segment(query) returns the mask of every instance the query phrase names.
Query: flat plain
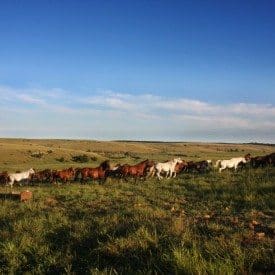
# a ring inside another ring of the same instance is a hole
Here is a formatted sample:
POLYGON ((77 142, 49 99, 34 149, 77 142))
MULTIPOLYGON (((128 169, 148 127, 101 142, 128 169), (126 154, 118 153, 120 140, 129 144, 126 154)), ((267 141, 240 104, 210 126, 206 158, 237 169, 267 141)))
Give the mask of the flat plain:
MULTIPOLYGON (((26 186, 14 185, 14 191, 29 190, 33 192, 33 199, 25 203, 9 199, 4 196, 0 197, 0 272, 4 274, 54 274, 127 274, 131 273, 168 274, 227 274, 238 273, 245 274, 253 272, 264 273, 275 271, 274 243, 275 215, 275 167, 253 169, 249 166, 236 172, 228 170, 220 174, 214 169, 207 173, 182 173, 174 179, 165 179, 160 181, 155 178, 141 180, 107 179, 105 183, 90 181, 84 185, 78 182, 55 185, 39 183, 26 186)), ((32 168, 37 170, 87 166, 94 167, 107 158, 113 163, 137 163, 148 158, 158 162, 177 157, 192 161, 225 159, 249 153, 253 156, 264 155, 275 151, 272 145, 249 144, 190 143, 186 142, 172 143, 157 142, 66 140, 0 139, 0 171, 14 172, 32 168), (86 155, 89 160, 84 163, 73 162, 73 156, 86 155)), ((0 186, 0 192, 4 194, 11 191, 5 186, 0 186)))

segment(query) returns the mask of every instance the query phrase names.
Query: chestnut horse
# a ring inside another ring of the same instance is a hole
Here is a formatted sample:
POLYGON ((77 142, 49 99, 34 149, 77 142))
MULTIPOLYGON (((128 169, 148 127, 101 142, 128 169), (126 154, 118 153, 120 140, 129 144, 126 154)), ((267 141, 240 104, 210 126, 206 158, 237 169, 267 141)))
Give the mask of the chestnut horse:
POLYGON ((121 176, 125 178, 129 176, 132 177, 139 178, 137 177, 142 177, 146 176, 147 169, 150 167, 154 166, 154 162, 147 159, 135 165, 131 165, 125 164, 120 167, 119 168, 119 172, 121 176))
POLYGON ((176 164, 174 172, 177 174, 178 174, 187 170, 188 165, 189 164, 185 161, 183 159, 181 163, 178 163, 176 164))
POLYGON ((81 174, 81 182, 85 181, 90 178, 95 180, 99 180, 103 179, 103 181, 106 177, 106 171, 110 169, 110 164, 108 160, 106 160, 100 164, 99 167, 91 168, 88 167, 82 168, 77 169, 75 177, 76 180, 81 174))
POLYGON ((71 167, 70 168, 59 171, 53 171, 52 174, 52 182, 56 182, 58 179, 62 181, 63 183, 67 183, 66 182, 74 179, 75 177, 75 169, 71 167))

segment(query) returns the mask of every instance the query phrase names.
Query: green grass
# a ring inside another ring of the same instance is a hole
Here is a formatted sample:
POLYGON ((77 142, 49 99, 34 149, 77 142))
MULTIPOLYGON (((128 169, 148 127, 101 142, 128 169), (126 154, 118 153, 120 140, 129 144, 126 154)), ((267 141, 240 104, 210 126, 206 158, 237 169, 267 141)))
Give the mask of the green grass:
POLYGON ((107 142, 80 140, 48 140, 26 139, 0 139, 0 171, 13 171, 28 169, 31 167, 40 170, 47 168, 58 169, 62 169, 71 166, 75 167, 80 166, 95 166, 103 160, 108 159, 116 163, 136 163, 147 158, 159 161, 170 159, 178 156, 186 160, 196 160, 194 161, 209 159, 215 160, 223 158, 228 158, 236 156, 243 156, 248 153, 254 155, 263 155, 274 151, 274 147, 266 145, 236 144, 200 143, 182 143, 126 142, 115 142, 113 141, 107 142), (98 161, 89 161, 89 163, 77 163, 72 161, 72 157, 78 155, 84 154, 91 158, 96 158, 98 161), (41 153, 44 155, 40 158, 32 157, 33 153, 41 153), (57 160, 61 158, 65 158, 64 163, 57 160))
MULTIPOLYGON (((0 274, 130 274, 134 273, 165 274, 240 274, 274 272, 275 186, 275 168, 253 169, 248 168, 238 172, 226 171, 220 174, 215 171, 205 174, 182 174, 174 179, 160 181, 154 178, 143 181, 108 179, 104 184, 91 181, 83 186, 77 182, 65 185, 55 185, 43 184, 32 186, 15 186, 15 191, 30 189, 33 193, 33 199, 25 204, 4 197, 0 197, 0 274), (257 227, 251 227, 252 220, 261 224, 257 227), (263 237, 256 234, 265 232, 263 237)), ((0 144, 0 170, 16 171, 33 167, 37 169, 53 168, 58 169, 71 166, 95 166, 104 159, 109 159, 114 163, 136 163, 146 158, 157 160, 164 160, 179 156, 186 160, 217 159, 243 155, 249 152, 254 156, 272 152, 272 146, 230 144, 109 142, 49 140, 16 140, 1 139, 0 144), (72 156, 85 154, 98 160, 82 164, 70 161, 72 156), (43 158, 32 158, 30 152, 43 151, 43 158), (55 160, 62 157, 66 159, 63 164, 55 160)), ((2 186, 0 192, 4 193, 10 190, 2 186)))
MULTIPOLYGON (((77 183, 61 186, 40 185, 27 188, 33 191, 34 199, 26 203, 2 199, 0 211, 0 273, 21 273, 28 272, 36 274, 55 273, 102 273, 154 273, 202 274, 207 272, 211 274, 261 272, 274 270, 274 235, 269 232, 262 239, 258 239, 248 224, 253 220, 260 222, 262 226, 269 229, 274 228, 274 211, 275 193, 274 187, 275 169, 260 169, 255 171, 249 170, 236 173, 228 171, 223 174, 212 173, 205 175, 184 174, 175 179, 159 181, 154 179, 139 182, 129 181, 109 180, 104 184, 92 183, 81 185, 77 183)), ((17 190, 26 189, 18 186, 17 190)))

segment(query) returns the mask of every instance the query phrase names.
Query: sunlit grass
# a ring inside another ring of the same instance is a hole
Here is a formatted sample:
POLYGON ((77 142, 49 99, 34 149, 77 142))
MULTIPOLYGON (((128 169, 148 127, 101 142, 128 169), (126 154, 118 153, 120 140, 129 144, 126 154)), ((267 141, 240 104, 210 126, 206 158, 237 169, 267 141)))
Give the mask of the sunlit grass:
MULTIPOLYGON (((181 174, 177 178, 160 181, 155 178, 135 181, 131 180, 108 179, 105 183, 89 182, 83 185, 78 182, 65 185, 38 184, 33 186, 15 186, 13 191, 29 190, 33 192, 33 199, 25 203, 1 197, 0 202, 0 274, 119 274, 145 273, 172 274, 220 274, 268 272, 274 270, 275 188, 275 168, 256 169, 246 168, 240 172, 226 171, 220 174, 214 171, 204 174, 181 174), (252 221, 259 223, 258 229, 250 225, 252 221)), ((272 152, 273 148, 269 146, 262 146, 230 144, 110 142, 55 140, 16 140, 0 139, 0 170, 16 171, 35 167, 38 171, 46 168, 59 169, 71 166, 85 166, 94 167, 104 159, 110 159, 112 163, 135 163, 143 159, 164 160, 179 156, 186 160, 217 159, 243 155, 249 152, 256 156, 272 152), (72 156, 84 154, 97 159, 86 163, 76 163, 71 160, 72 156), (40 151, 45 153, 41 159, 31 157, 29 151, 40 151), (65 162, 60 162, 55 159, 65 157, 65 162)), ((10 192, 7 187, 0 187, 0 193, 10 192)))
MULTIPOLYGON (((270 230, 274 225, 274 203, 275 197, 274 186, 275 170, 270 168, 248 171, 217 173, 213 172, 203 175, 182 174, 176 179, 159 181, 155 179, 135 182, 129 181, 110 180, 102 185, 91 182, 83 186, 78 183, 61 186, 40 185, 27 187, 34 193, 34 199, 26 203, 2 199, 0 211, 0 272, 5 273, 20 273, 24 272, 39 273, 97 273, 101 271, 106 274, 142 272, 201 274, 205 273, 218 274, 222 273, 229 274, 272 270, 274 266, 274 235, 269 232, 259 240, 248 224, 254 219, 270 230)), ((26 187, 16 187, 18 191, 26 187)), ((6 190, 3 186, 1 192, 6 190)))

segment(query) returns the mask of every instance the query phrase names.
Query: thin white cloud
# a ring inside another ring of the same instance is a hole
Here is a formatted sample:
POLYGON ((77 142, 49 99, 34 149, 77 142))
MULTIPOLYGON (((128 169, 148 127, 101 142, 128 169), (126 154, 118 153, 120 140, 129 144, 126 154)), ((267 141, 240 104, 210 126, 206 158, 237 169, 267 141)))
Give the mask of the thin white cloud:
MULTIPOLYGON (((1 126, 0 131, 1 136, 16 132, 16 123, 22 125, 29 124, 29 127, 37 127, 36 136, 40 133, 44 137, 47 129, 41 130, 41 122, 48 125, 48 129, 60 129, 58 136, 67 134, 71 137, 78 136, 89 138, 131 138, 164 139, 168 138, 178 140, 192 137, 192 132, 197 140, 199 135, 203 141, 207 136, 213 139, 213 132, 217 139, 225 140, 227 134, 229 142, 233 137, 245 140, 267 140, 275 142, 275 106, 270 103, 266 104, 248 103, 220 104, 185 98, 173 98, 144 94, 117 93, 109 90, 89 95, 80 95, 56 88, 52 89, 17 89, 5 86, 0 86, 0 112, 5 115, 0 115, 1 126), (13 110, 20 110, 21 118, 16 117, 13 110), (36 108, 30 109, 30 104, 36 108), (67 125, 65 129, 64 123, 67 125)), ((22 126, 17 132, 23 134, 22 126)))
POLYGON ((45 101, 43 99, 37 98, 27 94, 21 94, 17 95, 17 98, 23 102, 33 104, 40 105, 44 105, 45 103, 45 101))

